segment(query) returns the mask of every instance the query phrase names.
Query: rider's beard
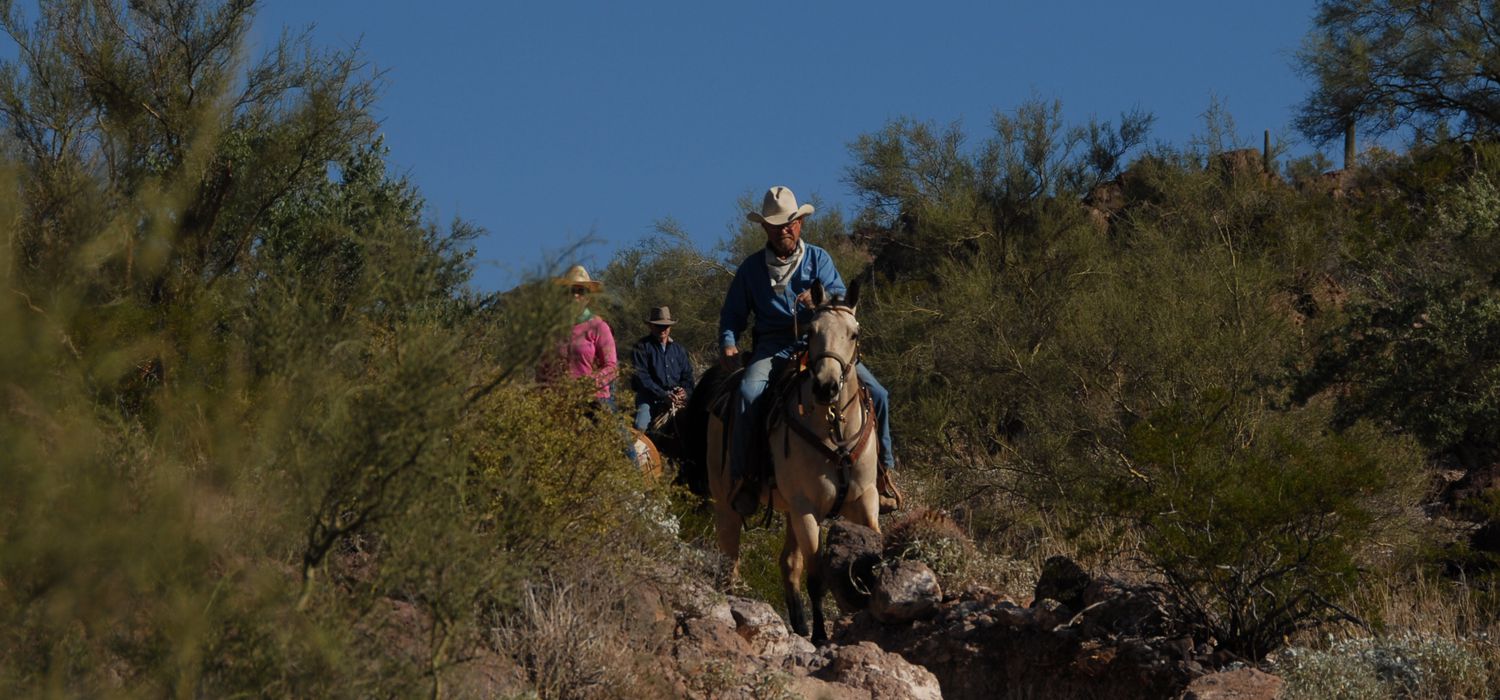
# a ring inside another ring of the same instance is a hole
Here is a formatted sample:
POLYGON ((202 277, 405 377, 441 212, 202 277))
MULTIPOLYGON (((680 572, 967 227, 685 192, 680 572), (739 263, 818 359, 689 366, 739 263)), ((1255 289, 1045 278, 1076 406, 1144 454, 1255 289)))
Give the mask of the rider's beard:
POLYGON ((796 237, 790 234, 784 234, 776 237, 773 241, 772 249, 779 257, 784 258, 793 254, 796 249, 796 237))

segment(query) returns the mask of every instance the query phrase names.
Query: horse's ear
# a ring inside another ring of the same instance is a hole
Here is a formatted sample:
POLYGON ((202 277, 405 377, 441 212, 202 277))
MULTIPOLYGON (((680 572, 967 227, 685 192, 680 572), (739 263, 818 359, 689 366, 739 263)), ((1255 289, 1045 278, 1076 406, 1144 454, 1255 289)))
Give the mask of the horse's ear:
POLYGON ((843 301, 844 305, 852 310, 856 309, 859 299, 861 287, 861 282, 857 280, 849 286, 847 293, 843 301))
POLYGON ((823 305, 826 300, 826 292, 824 287, 820 280, 815 280, 810 292, 811 297, 814 307, 819 307, 823 305))

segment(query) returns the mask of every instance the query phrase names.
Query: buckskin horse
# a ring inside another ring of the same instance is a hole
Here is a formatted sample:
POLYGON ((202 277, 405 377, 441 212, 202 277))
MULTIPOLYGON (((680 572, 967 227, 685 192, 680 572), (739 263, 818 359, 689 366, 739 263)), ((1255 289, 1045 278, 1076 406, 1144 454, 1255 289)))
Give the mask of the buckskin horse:
MULTIPOLYGON (((856 376, 859 326, 854 314, 859 288, 851 289, 848 298, 827 297, 820 284, 812 289, 815 311, 807 326, 807 360, 785 392, 764 408, 770 415, 766 447, 774 469, 774 486, 762 492, 762 501, 785 515, 786 531, 780 563, 789 621, 794 630, 818 643, 827 641, 822 602, 825 586, 818 563, 822 520, 839 516, 879 531, 874 416, 869 397, 856 376), (799 588, 805 573, 812 612, 811 631, 799 588)), ((716 534, 720 550, 728 560, 727 580, 737 581, 742 518, 731 506, 725 428, 718 411, 709 410, 705 460, 709 489, 714 505, 716 534)), ((707 384, 721 383, 713 369, 704 376, 707 384)), ((728 382, 727 400, 734 400, 734 382, 728 382)))

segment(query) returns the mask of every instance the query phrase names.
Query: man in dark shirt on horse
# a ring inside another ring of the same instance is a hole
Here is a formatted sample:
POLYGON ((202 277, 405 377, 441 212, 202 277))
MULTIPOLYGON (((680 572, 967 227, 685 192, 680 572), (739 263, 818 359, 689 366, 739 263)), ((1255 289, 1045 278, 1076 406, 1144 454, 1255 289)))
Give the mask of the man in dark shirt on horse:
MULTIPOLYGON (((758 418, 757 402, 775 371, 796 354, 801 340, 796 331, 812 317, 811 288, 819 282, 829 295, 843 296, 847 289, 831 257, 823 248, 801 241, 803 219, 814 212, 812 204, 799 205, 792 191, 778 185, 767 192, 760 212, 749 212, 746 218, 760 224, 767 237, 766 247, 747 258, 738 268, 722 306, 719 326, 722 364, 728 372, 739 363, 737 341, 746 328, 749 316, 754 314, 753 348, 739 387, 738 401, 732 401, 735 413, 729 454, 732 506, 743 515, 752 514, 758 504, 758 492, 745 486, 747 454, 758 418)), ((879 440, 880 491, 898 507, 900 497, 889 477, 895 465, 889 426, 888 393, 862 362, 857 364, 858 379, 869 389, 876 415, 879 440)))
POLYGON ((638 341, 633 350, 632 359, 635 370, 632 382, 636 393, 635 428, 643 432, 650 428, 653 421, 683 407, 693 387, 693 368, 685 350, 670 338, 671 328, 675 323, 668 306, 651 308, 647 322, 651 330, 649 334, 638 341))

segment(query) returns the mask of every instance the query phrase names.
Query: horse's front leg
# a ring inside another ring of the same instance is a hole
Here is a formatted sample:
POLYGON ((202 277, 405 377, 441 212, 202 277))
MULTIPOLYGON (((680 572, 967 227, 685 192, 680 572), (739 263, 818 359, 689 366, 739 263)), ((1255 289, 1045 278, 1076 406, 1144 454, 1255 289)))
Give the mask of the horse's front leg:
POLYGON ((740 545, 742 518, 726 503, 715 503, 714 507, 716 536, 719 549, 725 560, 719 583, 722 590, 729 591, 739 581, 740 545))
MULTIPOLYGON (((823 602, 825 590, 825 583, 822 576, 823 566, 814 564, 809 571, 807 579, 807 590, 812 613, 812 632, 810 640, 815 646, 822 646, 828 642, 824 614, 823 602)), ((817 557, 816 553, 812 557, 815 562, 817 557)))
MULTIPOLYGON (((827 640, 822 603, 823 583, 818 573, 818 561, 820 541, 820 527, 816 516, 808 512, 788 515, 788 540, 795 538, 797 552, 803 566, 809 572, 808 579, 809 600, 812 610, 812 627, 809 638, 816 644, 824 644, 827 640)), ((790 618, 794 599, 800 618, 802 602, 798 590, 799 581, 787 577, 786 582, 787 601, 790 618)), ((809 634, 805 622, 797 632, 801 634, 809 634)))
POLYGON ((799 590, 801 580, 805 571, 804 558, 798 544, 793 525, 794 516, 788 514, 786 518, 786 524, 783 549, 779 560, 789 623, 795 633, 804 636, 809 636, 809 631, 805 609, 799 590))

